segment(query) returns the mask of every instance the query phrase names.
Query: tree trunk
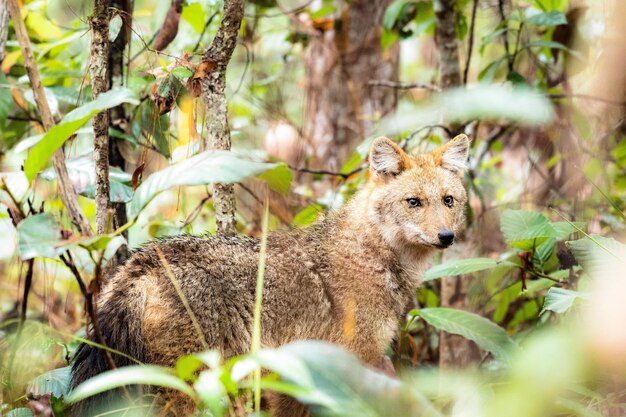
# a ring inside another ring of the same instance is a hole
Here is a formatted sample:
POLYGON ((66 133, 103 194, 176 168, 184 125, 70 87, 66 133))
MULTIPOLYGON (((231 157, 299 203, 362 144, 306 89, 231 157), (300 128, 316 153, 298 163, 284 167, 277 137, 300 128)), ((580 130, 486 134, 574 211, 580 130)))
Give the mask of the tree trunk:
POLYGON ((6 43, 8 35, 9 18, 9 14, 7 6, 7 0, 0 0, 0 64, 2 63, 6 54, 6 43))
MULTIPOLYGON (((457 17, 456 0, 435 0, 433 3, 436 21, 435 30, 435 37, 439 58, 440 86, 441 90, 461 86, 461 75, 458 46, 455 30, 455 24, 457 17)), ((470 341, 460 336, 440 331, 439 348, 439 363, 441 368, 464 367, 478 357, 479 352, 476 346, 470 341)), ((466 276, 444 277, 441 282, 441 303, 443 307, 465 310, 469 309, 467 297, 470 277, 466 276)), ((470 242, 456 243, 454 252, 460 257, 467 257, 472 256, 473 246, 470 242)), ((451 126, 451 129, 456 130, 459 126, 451 126)))
MULTIPOLYGON (((122 20, 122 27, 116 38, 109 45, 108 70, 109 84, 111 88, 124 86, 124 51, 129 43, 131 35, 133 8, 133 2, 129 0, 112 0, 110 6, 115 9, 122 20)), ((110 109, 109 128, 122 133, 128 133, 129 120, 123 104, 110 109)), ((113 137, 109 137, 109 165, 126 171, 126 163, 120 149, 120 139, 113 137)), ((113 226, 114 230, 127 223, 126 204, 122 202, 110 202, 113 210, 113 226)), ((118 250, 114 259, 115 264, 121 264, 128 257, 128 249, 126 245, 122 245, 118 250)), ((128 231, 124 231, 123 236, 128 240, 128 231)))
MULTIPOLYGON (((205 105, 206 128, 207 134, 205 141, 205 146, 210 149, 225 150, 231 150, 231 141, 227 110, 227 103, 225 95, 225 83, 226 69, 234 50, 244 11, 244 0, 225 0, 223 16, 219 29, 210 47, 203 52, 202 64, 207 70, 206 75, 200 79, 202 99, 205 105)), ((235 233, 235 200, 233 184, 213 184, 213 198, 216 220, 216 228, 217 234, 229 235, 235 233)))
MULTIPOLYGON (((109 232, 110 204, 109 161, 109 114, 108 109, 95 115, 93 120, 94 140, 94 156, 96 180, 95 191, 96 215, 96 233, 101 234, 109 232)), ((109 26, 110 16, 108 4, 109 0, 95 0, 93 14, 90 20, 90 25, 92 34, 91 49, 91 56, 89 69, 91 77, 92 95, 94 99, 110 88, 108 74, 109 36, 109 26)))
POLYGON ((383 51, 381 47, 381 35, 382 17, 391 0, 354 0, 345 6, 341 15, 334 23, 334 28, 320 32, 318 36, 311 36, 305 57, 306 79, 306 116, 303 135, 313 148, 314 156, 313 165, 335 171, 348 159, 355 146, 362 142, 371 130, 375 120, 395 109, 397 98, 395 89, 367 85, 370 80, 396 80, 398 72, 399 44, 394 45, 383 51))

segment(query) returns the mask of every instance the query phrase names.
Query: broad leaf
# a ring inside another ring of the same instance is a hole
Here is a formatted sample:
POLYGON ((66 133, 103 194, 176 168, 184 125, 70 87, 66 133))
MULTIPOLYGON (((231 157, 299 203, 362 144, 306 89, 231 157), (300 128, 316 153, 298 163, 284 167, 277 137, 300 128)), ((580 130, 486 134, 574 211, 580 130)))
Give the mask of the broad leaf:
MULTIPOLYGON (((130 218, 136 217, 143 208, 159 193, 174 186, 191 185, 202 185, 212 183, 234 183, 239 182, 251 176, 261 174, 281 166, 281 164, 256 162, 244 159, 232 152, 211 150, 204 152, 166 168, 151 175, 135 190, 135 194, 129 208, 130 218)), ((270 176, 270 179, 282 189, 284 189, 284 176, 279 173, 270 176)))
MULTIPOLYGON (((66 161, 68 173, 73 186, 76 192, 89 198, 95 198, 95 184, 96 180, 95 171, 95 166, 93 160, 89 158, 83 158, 79 159, 66 161)), ((131 184, 131 175, 116 167, 109 167, 110 199, 113 202, 127 202, 132 199, 133 191, 131 184)), ((41 173, 41 177, 50 181, 56 179, 56 173, 53 168, 49 168, 41 173)))
POLYGON ((266 182, 270 188, 284 195, 288 193, 291 183, 292 179, 292 175, 291 171, 287 166, 283 164, 279 164, 278 166, 262 173, 257 176, 266 182))
POLYGON ((552 311, 561 314, 567 311, 577 299, 584 298, 587 296, 576 291, 555 287, 549 289, 544 301, 543 310, 552 311))
POLYGON ((445 308, 426 308, 418 311, 419 316, 423 318, 426 322, 435 327, 446 332, 460 335, 475 342, 479 347, 493 354, 495 358, 503 361, 508 362, 511 354, 516 350, 517 346, 501 327, 485 318, 470 312, 460 310, 445 308))
POLYGON ((63 237, 61 231, 61 227, 52 214, 46 213, 28 217, 19 223, 17 227, 19 252, 21 260, 27 260, 39 256, 53 258, 63 252, 62 245, 63 237))
POLYGON ((518 266, 510 261, 487 258, 470 258, 450 261, 442 264, 436 265, 429 269, 424 276, 423 281, 426 281, 442 277, 458 275, 470 273, 494 268, 501 267, 506 267, 513 268, 518 266))
POLYGON ((12 98, 11 89, 6 78, 6 77, 2 71, 0 71, 0 128, 2 128, 11 110, 13 102, 12 98))
POLYGON ((565 15, 561 12, 553 10, 552 11, 536 14, 526 19, 528 23, 539 26, 554 26, 563 25, 567 24, 567 19, 565 15))
MULTIPOLYGON (((292 393, 300 401, 312 407, 315 415, 334 416, 380 416, 421 415, 421 405, 398 381, 363 366, 353 354, 331 344, 315 341, 302 341, 290 343, 278 349, 263 349, 256 354, 256 359, 262 367, 278 373, 287 383, 300 389, 292 393)), ((280 388, 290 388, 283 384, 280 388)), ((285 389, 278 392, 290 392, 285 389)))
POLYGON ((120 368, 102 373, 84 382, 74 389, 67 398, 67 402, 71 404, 94 395, 117 388, 128 385, 147 385, 156 386, 173 389, 181 392, 194 399, 197 397, 192 388, 183 381, 172 374, 169 368, 151 365, 134 365, 120 368))
POLYGON ((33 417, 33 415, 32 411, 28 408, 17 408, 7 412, 6 417, 33 417))
POLYGON ((614 239, 596 235, 592 235, 579 240, 566 242, 566 244, 572 252, 585 271, 596 274, 603 271, 614 269, 621 266, 626 267, 626 245, 614 239))
POLYGON ((57 149, 63 145, 65 141, 71 137, 74 132, 90 120, 96 114, 106 109, 114 107, 123 103, 139 104, 131 90, 124 88, 116 88, 100 95, 96 99, 81 106, 75 109, 64 116, 60 123, 54 126, 46 132, 42 139, 34 146, 30 150, 24 164, 24 170, 29 181, 32 181, 41 168, 42 169, 57 149))
POLYGON ((572 234, 579 231, 584 229, 586 225, 584 222, 567 222, 556 222, 552 223, 553 226, 556 232, 556 236, 555 236, 557 240, 563 240, 568 238, 572 234))
POLYGON ((203 3, 199 2, 184 5, 182 11, 181 16, 185 21, 191 25, 194 30, 198 33, 202 33, 205 25, 206 16, 203 7, 203 3))
POLYGON ((556 236, 556 230, 550 221, 540 213, 521 210, 505 210, 502 215, 501 220, 501 229, 504 235, 506 242, 512 246, 525 250, 529 250, 537 246, 548 238, 556 236))
POLYGON ((57 398, 67 395, 69 389, 69 385, 71 377, 71 369, 70 365, 65 367, 51 370, 39 376, 33 381, 28 390, 31 393, 37 395, 43 395, 51 392, 57 398))

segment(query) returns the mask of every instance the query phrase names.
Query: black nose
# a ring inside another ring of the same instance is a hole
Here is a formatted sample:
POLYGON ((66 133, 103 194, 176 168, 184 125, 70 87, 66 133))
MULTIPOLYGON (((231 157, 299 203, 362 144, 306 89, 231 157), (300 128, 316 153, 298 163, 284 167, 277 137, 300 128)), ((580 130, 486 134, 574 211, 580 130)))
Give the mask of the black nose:
POLYGON ((444 229, 438 235, 438 237, 440 241, 443 246, 449 246, 453 243, 454 239, 454 232, 450 230, 444 229))

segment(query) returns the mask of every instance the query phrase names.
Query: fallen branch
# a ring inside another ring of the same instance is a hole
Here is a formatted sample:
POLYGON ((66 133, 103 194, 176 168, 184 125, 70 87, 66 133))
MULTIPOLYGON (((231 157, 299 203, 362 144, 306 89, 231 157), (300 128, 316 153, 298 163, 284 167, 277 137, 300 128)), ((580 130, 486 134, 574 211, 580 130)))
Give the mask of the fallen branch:
MULTIPOLYGON (((19 7, 18 0, 8 0, 8 5, 9 11, 13 19, 16 34, 28 76, 32 87, 33 95, 43 123, 44 128, 48 130, 55 125, 55 123, 46 98, 33 54, 26 28, 19 7)), ((57 175, 60 195, 72 222, 84 236, 93 236, 93 231, 87 220, 79 207, 77 197, 70 180, 65 162, 65 157, 61 147, 53 154, 53 165, 57 175)))

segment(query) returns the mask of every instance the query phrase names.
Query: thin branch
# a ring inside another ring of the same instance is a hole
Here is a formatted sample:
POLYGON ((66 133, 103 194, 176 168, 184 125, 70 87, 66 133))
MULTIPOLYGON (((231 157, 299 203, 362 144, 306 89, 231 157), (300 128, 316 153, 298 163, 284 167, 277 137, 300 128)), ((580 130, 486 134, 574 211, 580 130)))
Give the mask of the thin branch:
POLYGON ((198 50, 205 33, 211 24, 214 19, 219 13, 220 12, 214 12, 209 18, 205 24, 196 44, 192 51, 195 53, 198 50))
POLYGON ((466 60, 463 77, 463 84, 467 84, 470 65, 473 49, 474 41, 475 23, 478 5, 478 0, 473 0, 473 4, 472 9, 470 25, 469 31, 468 48, 466 60))
POLYGON ((619 106, 626 105, 626 101, 622 101, 616 100, 600 97, 583 94, 571 94, 555 93, 553 94, 549 94, 548 97, 553 100, 566 99, 582 99, 601 102, 613 105, 619 106))
POLYGON ((367 164, 364 164, 346 173, 330 171, 326 170, 315 170, 303 167, 301 168, 289 166, 290 169, 298 172, 311 174, 318 175, 323 175, 341 177, 342 179, 346 179, 355 174, 361 171, 367 167, 367 164))
POLYGON ((420 83, 409 83, 399 82, 388 80, 370 80, 368 83, 369 86, 380 87, 384 87, 398 89, 424 89, 437 92, 442 91, 439 87, 432 85, 420 83))
MULTIPOLYGON (((41 116, 43 124, 47 131, 55 125, 53 117, 48 104, 34 57, 25 25, 21 15, 18 0, 8 0, 8 8, 14 22, 14 27, 30 83, 33 91, 33 95, 41 116)), ((62 147, 53 154, 53 164, 57 175, 59 188, 62 200, 68 212, 72 222, 80 231, 85 236, 92 236, 93 232, 86 218, 82 212, 78 203, 77 196, 70 180, 65 162, 65 158, 62 147)))
MULTIPOLYGON (((106 347, 107 345, 100 328, 93 300, 93 293, 88 290, 82 278, 80 273, 74 263, 69 251, 67 251, 66 256, 62 254, 58 256, 70 270, 75 277, 79 286, 81 292, 86 302, 86 307, 89 318, 94 330, 98 343, 106 347)), ((104 348, 106 359, 111 369, 116 369, 116 365, 109 351, 104 348)))
POLYGON ((506 57, 507 57, 508 68, 509 72, 513 71, 513 60, 509 49, 508 30, 509 30, 508 25, 507 18, 505 14, 504 7, 504 0, 498 0, 498 9, 501 21, 501 24, 505 26, 505 30, 502 35, 506 57))
POLYGON ((271 14, 260 14, 256 13, 252 14, 244 14, 248 18, 256 17, 267 18, 271 18, 278 17, 286 15, 290 15, 299 13, 305 10, 315 0, 307 0, 305 3, 292 9, 288 10, 283 9, 281 5, 276 1, 276 7, 280 9, 280 12, 271 14))

